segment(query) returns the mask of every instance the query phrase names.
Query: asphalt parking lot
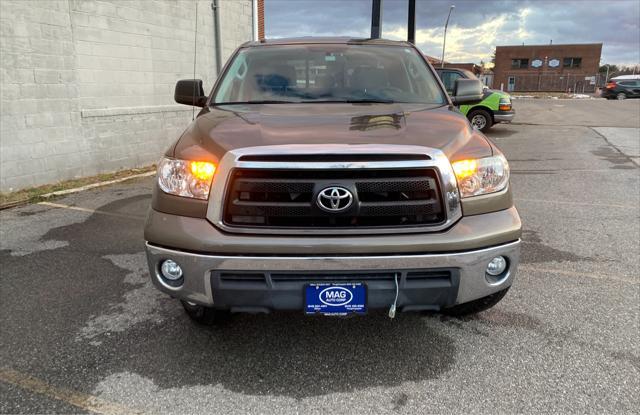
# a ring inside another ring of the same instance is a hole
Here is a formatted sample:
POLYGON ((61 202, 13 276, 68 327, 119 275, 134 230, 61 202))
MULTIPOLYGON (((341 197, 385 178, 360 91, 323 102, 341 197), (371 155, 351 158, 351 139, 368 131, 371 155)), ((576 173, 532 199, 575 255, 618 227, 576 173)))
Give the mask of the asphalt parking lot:
POLYGON ((410 413, 472 412, 493 413, 533 412, 630 413, 640 409, 640 100, 617 101, 591 100, 516 100, 517 123, 497 126, 488 134, 506 153, 512 168, 512 185, 524 226, 522 266, 512 291, 496 307, 473 318, 457 319, 433 315, 403 314, 391 321, 383 313, 350 319, 307 318, 297 313, 237 316, 229 323, 216 329, 197 326, 187 318, 178 302, 158 293, 149 282, 143 250, 142 230, 153 178, 135 180, 37 204, 0 212, 1 287, 0 292, 0 413, 66 412, 295 413, 307 412, 410 413))

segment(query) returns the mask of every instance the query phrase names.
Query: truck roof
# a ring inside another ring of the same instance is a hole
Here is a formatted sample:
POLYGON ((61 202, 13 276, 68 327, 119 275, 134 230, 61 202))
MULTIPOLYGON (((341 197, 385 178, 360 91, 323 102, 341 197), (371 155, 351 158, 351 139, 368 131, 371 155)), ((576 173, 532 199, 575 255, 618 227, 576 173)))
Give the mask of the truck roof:
POLYGON ((386 39, 374 38, 376 39, 368 38, 334 37, 310 37, 281 38, 271 39, 266 39, 258 41, 250 41, 243 44, 242 47, 256 47, 272 45, 289 45, 312 44, 346 44, 369 45, 409 46, 412 46, 408 42, 402 41, 395 41, 386 39))

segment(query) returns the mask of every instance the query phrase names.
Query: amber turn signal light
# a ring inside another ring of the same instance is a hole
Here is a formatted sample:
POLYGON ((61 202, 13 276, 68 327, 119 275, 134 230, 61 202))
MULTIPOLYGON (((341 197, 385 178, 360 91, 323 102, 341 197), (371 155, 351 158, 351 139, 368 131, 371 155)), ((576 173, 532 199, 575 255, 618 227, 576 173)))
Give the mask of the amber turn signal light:
POLYGON ((211 181, 215 173, 216 168, 215 164, 210 162, 198 161, 191 161, 190 166, 191 174, 199 180, 209 182, 211 181))

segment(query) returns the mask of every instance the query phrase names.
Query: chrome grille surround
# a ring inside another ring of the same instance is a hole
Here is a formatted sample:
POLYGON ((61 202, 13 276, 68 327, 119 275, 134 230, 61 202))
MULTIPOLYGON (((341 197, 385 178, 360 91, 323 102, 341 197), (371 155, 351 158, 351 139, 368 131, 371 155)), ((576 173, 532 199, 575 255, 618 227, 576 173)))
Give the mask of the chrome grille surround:
POLYGON ((351 145, 347 144, 315 145, 300 144, 302 145, 281 145, 240 148, 230 151, 220 160, 212 185, 206 218, 217 227, 225 232, 234 233, 281 235, 337 235, 360 234, 390 234, 436 232, 446 229, 462 217, 460 198, 454 173, 449 160, 441 150, 420 146, 375 144, 351 145), (291 169, 296 170, 307 169, 311 170, 346 169, 389 169, 434 168, 439 176, 442 196, 446 216, 444 222, 436 225, 414 227, 362 228, 288 228, 227 226, 223 220, 224 200, 232 171, 237 168, 275 170, 291 169), (287 155, 293 159, 297 156, 303 156, 304 161, 244 161, 239 159, 245 156, 267 156, 269 155, 287 155), (408 160, 378 161, 380 154, 409 155, 408 160), (321 160, 323 156, 331 155, 330 161, 307 161, 315 155, 321 160), (340 161, 341 154, 346 159, 355 154, 359 155, 356 161, 340 161), (409 156, 423 153, 429 159, 421 159, 409 156), (371 155, 372 161, 366 160, 366 155, 371 155))

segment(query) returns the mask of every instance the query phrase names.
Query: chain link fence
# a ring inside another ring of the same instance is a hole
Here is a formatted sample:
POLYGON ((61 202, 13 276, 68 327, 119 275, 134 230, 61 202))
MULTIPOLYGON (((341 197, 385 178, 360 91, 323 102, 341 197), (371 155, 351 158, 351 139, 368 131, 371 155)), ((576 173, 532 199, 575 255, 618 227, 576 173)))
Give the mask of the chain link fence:
POLYGON ((507 75, 507 84, 492 85, 496 89, 501 89, 508 92, 556 92, 579 93, 593 93, 605 86, 606 82, 605 74, 598 73, 593 75, 559 74, 547 74, 507 75))

